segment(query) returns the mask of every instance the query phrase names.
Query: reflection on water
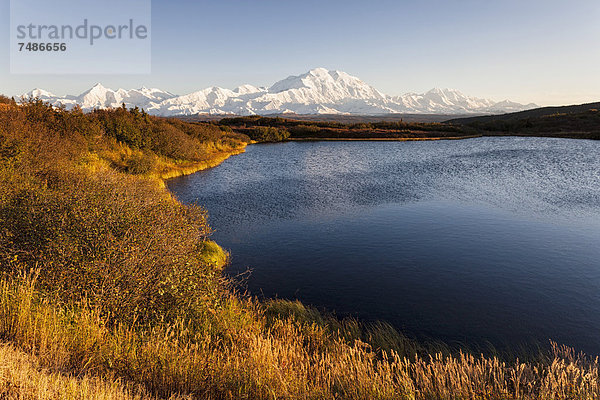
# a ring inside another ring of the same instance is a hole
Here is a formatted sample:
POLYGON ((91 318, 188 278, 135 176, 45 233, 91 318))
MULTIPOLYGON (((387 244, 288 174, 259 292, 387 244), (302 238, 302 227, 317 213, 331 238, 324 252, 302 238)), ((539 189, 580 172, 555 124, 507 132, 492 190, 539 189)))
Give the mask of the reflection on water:
POLYGON ((600 212, 600 143, 563 139, 485 138, 459 141, 423 142, 346 142, 292 143, 250 146, 245 154, 233 157, 215 169, 169 181, 169 188, 185 203, 197 202, 208 210, 215 240, 233 252, 232 275, 251 267, 248 290, 264 297, 298 298, 304 302, 369 320, 382 319, 414 335, 471 342, 488 341, 497 344, 553 339, 600 355, 600 212))

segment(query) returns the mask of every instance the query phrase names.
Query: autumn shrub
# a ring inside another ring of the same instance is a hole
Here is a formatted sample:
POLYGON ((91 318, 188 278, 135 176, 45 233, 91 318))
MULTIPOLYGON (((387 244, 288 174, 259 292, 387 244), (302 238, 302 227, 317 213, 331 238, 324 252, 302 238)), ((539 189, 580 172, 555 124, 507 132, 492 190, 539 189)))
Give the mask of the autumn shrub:
MULTIPOLYGON (((152 129, 167 129, 158 136, 173 141, 162 144, 173 151, 169 156, 186 157, 185 152, 196 152, 197 158, 209 157, 215 150, 205 151, 207 144, 189 135, 167 121, 148 116, 137 111, 114 110, 84 114, 79 110, 69 111, 53 108, 34 99, 13 110, 0 113, 0 265, 4 273, 11 274, 39 268, 39 283, 44 290, 67 302, 77 301, 83 298, 100 307, 116 320, 147 320, 197 315, 202 312, 212 300, 218 297, 221 265, 213 264, 227 260, 213 257, 218 252, 207 238, 210 232, 203 210, 198 207, 186 207, 176 202, 151 180, 139 179, 132 176, 148 174, 158 161, 153 149, 130 149, 126 143, 114 144, 120 132, 135 132, 126 126, 137 126, 139 132, 147 132, 145 122, 152 129), (120 155, 117 160, 108 158, 105 166, 98 158, 92 171, 85 160, 91 149, 120 155), (105 132, 112 127, 116 129, 113 133, 105 132)), ((151 134, 138 142, 131 142, 138 135, 128 136, 131 145, 151 142, 151 134)), ((212 140, 217 142, 221 139, 216 133, 212 140)), ((230 143, 239 146, 242 141, 230 143)))
POLYGON ((290 134, 286 129, 279 128, 273 127, 269 127, 257 126, 247 132, 251 139, 260 142, 276 142, 285 140, 289 138, 290 134))
POLYGON ((126 172, 130 174, 137 175, 141 175, 150 173, 154 168, 156 164, 156 159, 151 155, 140 152, 134 154, 126 160, 126 172))

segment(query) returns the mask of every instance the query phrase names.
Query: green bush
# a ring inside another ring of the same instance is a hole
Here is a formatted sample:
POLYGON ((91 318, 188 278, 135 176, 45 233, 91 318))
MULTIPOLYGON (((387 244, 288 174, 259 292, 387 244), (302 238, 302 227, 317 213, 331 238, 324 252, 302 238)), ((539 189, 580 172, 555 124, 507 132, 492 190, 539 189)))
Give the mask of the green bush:
POLYGON ((285 129, 281 129, 273 127, 268 127, 258 126, 250 130, 248 134, 251 139, 260 142, 277 142, 286 140, 290 137, 290 133, 285 129))

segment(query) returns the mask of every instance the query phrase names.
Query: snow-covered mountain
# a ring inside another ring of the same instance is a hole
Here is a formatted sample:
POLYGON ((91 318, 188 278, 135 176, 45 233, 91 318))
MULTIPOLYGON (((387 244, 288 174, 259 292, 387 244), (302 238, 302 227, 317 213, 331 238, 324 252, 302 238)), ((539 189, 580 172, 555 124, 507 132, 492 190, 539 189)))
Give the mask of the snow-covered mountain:
POLYGON ((157 89, 150 89, 143 87, 139 89, 126 90, 122 89, 115 91, 104 87, 99 83, 78 96, 68 96, 60 97, 41 89, 35 89, 22 96, 26 98, 35 97, 57 106, 62 104, 69 108, 79 104, 84 110, 90 110, 96 108, 110 108, 119 107, 124 103, 129 106, 138 106, 142 108, 151 108, 155 104, 159 103, 176 96, 168 92, 157 89))
POLYGON ((97 84, 87 91, 77 96, 56 96, 49 92, 36 88, 23 97, 37 97, 54 105, 62 104, 68 108, 78 105, 85 110, 100 108, 120 107, 124 102, 127 107, 137 106, 152 114, 166 116, 204 114, 234 114, 241 115, 294 113, 299 114, 350 114, 371 115, 395 113, 427 113, 444 114, 495 113, 513 112, 538 107, 534 104, 524 105, 506 100, 500 102, 467 96, 456 90, 448 89, 433 89, 423 94, 410 93, 400 96, 391 96, 384 94, 361 80, 341 71, 332 71, 322 68, 318 68, 298 76, 291 76, 274 84, 268 88, 244 85, 232 90, 216 87, 212 87, 181 96, 157 89, 142 88, 129 90, 119 89, 115 91, 97 84))

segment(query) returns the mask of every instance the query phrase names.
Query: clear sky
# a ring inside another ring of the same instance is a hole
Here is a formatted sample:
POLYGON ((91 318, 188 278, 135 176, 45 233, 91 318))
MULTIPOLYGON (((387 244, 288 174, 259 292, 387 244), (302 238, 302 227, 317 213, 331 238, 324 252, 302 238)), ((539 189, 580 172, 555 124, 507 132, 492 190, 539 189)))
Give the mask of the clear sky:
POLYGON ((212 1, 156 0, 152 2, 152 73, 148 75, 11 75, 9 67, 9 0, 0 0, 0 65, 0 92, 15 96, 38 86, 58 94, 79 94, 98 81, 111 88, 158 87, 181 95, 213 85, 232 88, 245 83, 266 87, 280 79, 318 67, 342 70, 358 77, 387 94, 398 95, 408 92, 423 92, 435 87, 454 88, 473 96, 546 105, 600 101, 600 0, 421 0, 319 0, 290 1, 282 0, 224 0, 212 1))

